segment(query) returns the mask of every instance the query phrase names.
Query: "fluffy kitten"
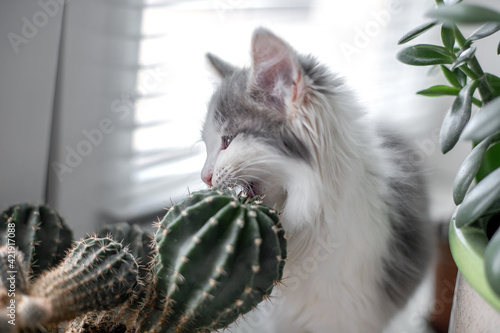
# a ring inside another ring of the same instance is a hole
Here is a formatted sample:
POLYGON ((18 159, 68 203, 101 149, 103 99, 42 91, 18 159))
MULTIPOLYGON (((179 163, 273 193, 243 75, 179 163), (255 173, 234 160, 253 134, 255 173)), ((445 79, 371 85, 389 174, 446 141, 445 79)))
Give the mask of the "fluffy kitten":
POLYGON ((348 332, 371 333, 381 331, 398 309, 403 306, 422 278, 430 256, 431 237, 426 198, 422 178, 408 158, 411 150, 398 136, 374 128, 343 81, 309 56, 298 55, 287 43, 261 27, 254 32, 251 46, 252 68, 236 68, 211 54, 207 57, 221 78, 221 83, 211 98, 203 131, 208 157, 201 176, 209 186, 225 186, 237 184, 254 194, 265 193, 265 204, 282 210, 282 224, 288 236, 288 260, 285 266, 284 285, 276 288, 271 302, 265 302, 230 330, 245 332, 281 332, 285 333, 348 332))

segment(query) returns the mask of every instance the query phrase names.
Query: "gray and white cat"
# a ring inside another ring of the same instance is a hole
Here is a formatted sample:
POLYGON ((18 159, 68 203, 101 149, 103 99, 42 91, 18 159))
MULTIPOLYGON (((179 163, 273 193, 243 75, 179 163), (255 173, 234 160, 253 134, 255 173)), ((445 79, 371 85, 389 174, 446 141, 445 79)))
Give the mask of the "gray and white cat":
POLYGON ((208 59, 222 80, 210 101, 202 135, 207 148, 207 158, 201 177, 208 185, 218 187, 238 184, 252 194, 265 194, 264 203, 282 211, 282 224, 288 236, 288 260, 285 266, 284 285, 276 287, 270 302, 262 304, 229 331, 299 333, 340 332, 372 333, 381 331, 397 311, 402 308, 423 277, 430 257, 432 239, 422 176, 408 158, 411 150, 398 136, 376 129, 341 78, 331 73, 312 57, 299 55, 285 42, 263 27, 254 32, 251 47, 251 68, 237 68, 209 53, 208 59))

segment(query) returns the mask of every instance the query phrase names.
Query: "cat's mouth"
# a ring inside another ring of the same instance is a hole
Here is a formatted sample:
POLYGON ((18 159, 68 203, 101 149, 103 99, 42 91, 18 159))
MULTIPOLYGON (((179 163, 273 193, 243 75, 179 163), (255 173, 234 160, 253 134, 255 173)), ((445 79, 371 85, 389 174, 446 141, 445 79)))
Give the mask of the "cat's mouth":
POLYGON ((235 187, 236 191, 237 190, 241 193, 245 193, 248 197, 252 198, 256 196, 263 195, 261 188, 259 184, 255 182, 248 182, 244 184, 237 184, 235 187))

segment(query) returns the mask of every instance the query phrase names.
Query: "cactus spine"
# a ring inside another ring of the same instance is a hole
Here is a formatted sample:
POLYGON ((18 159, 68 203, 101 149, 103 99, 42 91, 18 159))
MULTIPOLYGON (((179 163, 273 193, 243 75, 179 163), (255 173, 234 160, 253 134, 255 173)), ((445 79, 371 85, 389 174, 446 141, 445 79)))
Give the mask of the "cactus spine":
POLYGON ((281 278, 286 252, 284 233, 278 226, 279 218, 275 211, 260 204, 258 200, 235 195, 232 191, 207 190, 194 193, 170 210, 159 224, 159 228, 156 234, 156 256, 152 266, 152 277, 150 282, 153 286, 143 307, 143 315, 139 320, 139 332, 156 332, 154 333, 209 331, 226 327, 240 315, 249 311, 271 293, 273 286, 281 278))
POLYGON ((149 271, 149 266, 153 249, 152 244, 152 237, 144 230, 135 224, 132 225, 126 222, 107 225, 101 228, 97 234, 97 237, 110 237, 114 240, 123 244, 128 247, 129 251, 136 259, 139 265, 139 274, 141 278, 145 278, 149 271))
POLYGON ((44 205, 21 204, 12 206, 5 210, 0 216, 0 245, 11 246, 16 246, 24 255, 26 267, 31 274, 35 277, 45 270, 49 269, 59 263, 65 255, 66 250, 71 247, 72 237, 72 232, 68 227, 61 216, 48 206, 44 205))

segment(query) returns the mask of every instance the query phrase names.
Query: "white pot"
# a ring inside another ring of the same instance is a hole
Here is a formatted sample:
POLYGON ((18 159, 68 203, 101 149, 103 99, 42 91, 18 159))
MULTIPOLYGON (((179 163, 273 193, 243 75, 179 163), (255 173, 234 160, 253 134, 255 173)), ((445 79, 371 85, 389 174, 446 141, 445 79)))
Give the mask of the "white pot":
POLYGON ((500 333, 500 313, 487 302, 473 289, 459 271, 457 278, 449 329, 449 333, 500 333))

